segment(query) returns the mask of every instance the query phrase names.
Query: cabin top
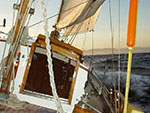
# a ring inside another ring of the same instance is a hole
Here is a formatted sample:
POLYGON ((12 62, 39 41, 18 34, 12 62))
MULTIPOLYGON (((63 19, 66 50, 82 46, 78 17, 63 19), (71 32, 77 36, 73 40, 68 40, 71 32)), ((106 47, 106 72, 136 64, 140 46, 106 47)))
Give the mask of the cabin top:
MULTIPOLYGON (((58 46, 64 49, 74 52, 74 53, 78 54, 81 58, 83 54, 83 51, 77 48, 65 43, 54 38, 50 38, 51 41, 51 44, 58 46)), ((38 42, 40 44, 40 46, 45 48, 46 46, 45 46, 45 42, 44 41, 45 41, 45 38, 46 38, 44 35, 41 34, 39 34, 39 36, 37 37, 37 41, 36 42, 38 42), (44 43, 43 42, 44 42, 44 43)))

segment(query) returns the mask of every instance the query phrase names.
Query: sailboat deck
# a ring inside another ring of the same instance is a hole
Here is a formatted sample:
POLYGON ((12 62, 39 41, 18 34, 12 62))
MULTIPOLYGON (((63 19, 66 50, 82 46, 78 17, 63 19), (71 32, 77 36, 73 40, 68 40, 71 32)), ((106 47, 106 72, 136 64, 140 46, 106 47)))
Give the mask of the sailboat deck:
MULTIPOLYGON (((108 96, 108 92, 103 90, 105 90, 104 86, 102 89, 102 93, 100 94, 101 93, 97 91, 99 90, 99 91, 101 90, 97 89, 103 86, 98 82, 97 77, 96 79, 94 75, 90 73, 89 76, 88 84, 87 85, 86 89, 85 89, 88 94, 90 95, 88 97, 89 101, 88 99, 88 104, 95 108, 102 113, 111 113, 113 112, 110 107, 108 103, 107 104, 107 100, 109 100, 107 94, 108 96), (107 93, 104 93, 105 92, 107 93)), ((97 113, 96 111, 92 110, 92 113, 97 113)))
MULTIPOLYGON (((88 89, 89 89, 93 90, 93 91, 90 95, 91 98, 90 98, 88 103, 98 110, 103 113, 111 113, 111 109, 110 111, 109 107, 106 102, 103 96, 101 94, 100 97, 93 89, 91 84, 89 84, 88 89)), ((92 113, 98 113, 96 111, 92 110, 92 113)))
POLYGON ((6 104, 2 101, 0 101, 0 113, 56 113, 56 111, 49 109, 38 106, 31 104, 30 104, 26 102, 22 102, 20 103, 24 105, 21 107, 15 108, 9 107, 11 106, 5 105, 6 104))

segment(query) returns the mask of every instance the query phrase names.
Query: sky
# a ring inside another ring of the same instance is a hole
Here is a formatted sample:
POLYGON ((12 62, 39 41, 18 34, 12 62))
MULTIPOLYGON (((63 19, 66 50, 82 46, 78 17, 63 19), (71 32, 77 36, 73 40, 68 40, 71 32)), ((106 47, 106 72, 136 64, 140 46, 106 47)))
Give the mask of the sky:
MULTIPOLYGON (((110 25, 109 4, 109 0, 105 0, 105 2, 104 2, 98 18, 97 22, 95 26, 94 32, 84 33, 80 35, 77 36, 75 41, 74 41, 73 45, 84 50, 87 50, 92 48, 92 42, 93 42, 93 46, 94 49, 111 48, 111 38, 110 25), (93 36, 93 41, 92 38, 93 36)), ((126 48, 127 27, 128 23, 128 22, 129 0, 120 0, 121 3, 120 6, 120 43, 119 40, 119 24, 118 17, 119 19, 118 12, 118 2, 119 0, 111 0, 112 2, 111 9, 112 7, 112 18, 114 34, 114 48, 119 48, 119 44, 121 48, 126 48)), ((150 0, 139 0, 138 14, 137 23, 136 45, 135 47, 150 47, 150 19, 150 0)), ((8 32, 11 28, 12 27, 13 15, 13 11, 12 7, 14 2, 15 4, 17 0, 1 0, 0 3, 0 24, 2 24, 3 18, 7 18, 7 23, 5 28, 1 27, 0 26, 0 31, 8 32)), ((45 0, 47 11, 47 17, 57 14, 59 11, 60 6, 61 2, 60 0, 45 0)), ((35 7, 35 13, 31 18, 29 25, 31 25, 36 22, 42 20, 42 16, 40 4, 40 0, 35 0, 34 4, 33 2, 33 7, 35 7)), ((39 33, 45 34, 44 33, 43 28, 43 24, 40 24, 30 28, 29 31, 30 36, 36 37, 39 33)), ((52 31, 52 25, 54 25, 56 21, 57 17, 54 18, 49 20, 49 31, 52 31)), ((4 36, 0 34, 0 36, 2 36, 3 37, 4 36)))

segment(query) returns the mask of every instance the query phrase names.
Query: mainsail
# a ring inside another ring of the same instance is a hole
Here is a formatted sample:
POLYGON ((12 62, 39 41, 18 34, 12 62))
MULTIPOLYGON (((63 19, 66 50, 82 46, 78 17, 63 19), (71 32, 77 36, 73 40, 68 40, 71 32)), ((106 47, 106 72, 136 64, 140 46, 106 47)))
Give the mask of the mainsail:
POLYGON ((63 0, 62 3, 60 11, 56 25, 56 28, 59 30, 66 28, 64 35, 68 35, 75 34, 82 32, 85 32, 90 30, 93 29, 99 13, 102 3, 106 0, 84 0, 86 1, 78 0, 63 0))

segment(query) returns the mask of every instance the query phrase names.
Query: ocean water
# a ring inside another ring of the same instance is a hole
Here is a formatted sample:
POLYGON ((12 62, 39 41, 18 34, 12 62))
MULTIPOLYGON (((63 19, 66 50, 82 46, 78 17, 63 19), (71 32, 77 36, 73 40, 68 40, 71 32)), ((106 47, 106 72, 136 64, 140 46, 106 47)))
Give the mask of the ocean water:
MULTIPOLYGON (((135 105, 140 107, 146 113, 150 113, 150 53, 137 53, 132 55, 132 68, 130 82, 129 101, 131 103, 135 105)), ((119 73, 118 62, 118 55, 114 55, 112 59, 112 55, 97 55, 95 56, 84 56, 84 62, 86 65, 90 65, 91 63, 92 72, 98 76, 108 88, 112 87, 113 83, 115 83, 117 88, 118 86, 118 77, 119 73), (91 60, 92 58, 92 62, 91 60)), ((120 59, 120 85, 121 91, 124 95, 125 89, 126 76, 127 62, 128 58, 127 54, 121 54, 120 59)))

